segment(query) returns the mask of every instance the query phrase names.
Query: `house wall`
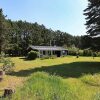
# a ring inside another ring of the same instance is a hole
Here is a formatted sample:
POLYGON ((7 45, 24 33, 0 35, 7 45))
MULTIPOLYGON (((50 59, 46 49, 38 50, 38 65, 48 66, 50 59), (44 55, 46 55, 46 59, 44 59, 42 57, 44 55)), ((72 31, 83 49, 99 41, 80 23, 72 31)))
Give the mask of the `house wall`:
POLYGON ((67 51, 63 50, 65 51, 61 50, 57 51, 51 51, 47 50, 49 51, 40 50, 39 52, 39 56, 40 58, 44 56, 56 55, 58 57, 62 56, 66 56, 67 55, 67 51))
MULTIPOLYGON (((39 53, 38 57, 41 58, 44 56, 56 55, 58 57, 65 56, 69 53, 68 52, 67 50, 33 50, 38 52, 39 52, 39 53)), ((28 52, 34 49, 30 48, 29 47, 28 52)))

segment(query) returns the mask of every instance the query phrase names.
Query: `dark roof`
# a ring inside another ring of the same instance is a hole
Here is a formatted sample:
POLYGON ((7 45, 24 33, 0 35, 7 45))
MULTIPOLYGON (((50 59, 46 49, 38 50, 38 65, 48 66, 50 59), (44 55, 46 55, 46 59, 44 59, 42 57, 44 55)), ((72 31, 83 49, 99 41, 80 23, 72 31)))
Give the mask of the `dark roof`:
POLYGON ((29 48, 32 48, 34 50, 68 50, 64 48, 63 47, 53 46, 52 46, 29 46, 29 48))

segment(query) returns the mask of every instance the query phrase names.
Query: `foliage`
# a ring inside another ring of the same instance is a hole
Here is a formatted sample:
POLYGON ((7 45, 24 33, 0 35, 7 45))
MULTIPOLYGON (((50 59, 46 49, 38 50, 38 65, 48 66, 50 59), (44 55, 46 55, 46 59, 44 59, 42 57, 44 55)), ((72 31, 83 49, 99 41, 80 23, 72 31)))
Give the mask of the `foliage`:
POLYGON ((78 48, 74 47, 70 47, 72 48, 68 48, 68 54, 74 56, 78 55, 79 56, 87 56, 100 57, 100 52, 93 51, 93 50, 89 48, 87 49, 82 50, 78 48))
POLYGON ((88 29, 87 33, 91 35, 95 35, 100 34, 99 29, 100 31, 100 26, 99 28, 100 22, 99 23, 100 17, 100 13, 99 15, 100 7, 100 0, 88 0, 88 7, 83 11, 85 12, 84 15, 88 17, 85 19, 87 20, 86 25, 87 25, 87 29, 88 29))
POLYGON ((0 53, 1 55, 1 51, 5 49, 8 43, 7 36, 6 27, 7 29, 6 24, 5 15, 4 17, 3 12, 1 8, 0 11, 0 53))
POLYGON ((9 73, 13 71, 15 66, 15 64, 9 59, 11 58, 5 57, 5 54, 3 52, 0 56, 0 63, 2 63, 2 67, 1 65, 0 69, 6 73, 9 73))
POLYGON ((50 56, 46 55, 43 55, 41 59, 41 60, 48 59, 54 59, 58 57, 55 55, 48 55, 50 56))
POLYGON ((93 54, 92 50, 86 49, 84 50, 83 51, 83 56, 92 56, 93 54))
POLYGON ((0 57, 0 62, 1 64, 6 56, 5 55, 5 53, 1 52, 0 57))
POLYGON ((83 56, 83 50, 79 50, 78 52, 79 56, 83 56))
POLYGON ((100 52, 99 53, 98 51, 97 56, 100 57, 100 52))
POLYGON ((41 60, 48 59, 51 57, 47 55, 43 55, 41 59, 41 60))
MULTIPOLYGON (((5 19, 3 13, 1 9, 1 15, 3 19, 0 19, 0 26, 4 26, 3 25, 6 27, 2 27, 2 32, 4 34, 1 34, 1 32, 0 33, 0 34, 2 38, 0 38, 4 42, 0 42, 0 46, 2 46, 2 51, 8 54, 10 55, 8 56, 21 56, 25 55, 25 57, 27 53, 26 51, 30 44, 31 45, 40 45, 38 46, 42 45, 49 46, 50 44, 50 40, 52 46, 56 45, 58 46, 62 46, 66 45, 68 47, 72 46, 74 44, 77 48, 82 47, 81 38, 80 36, 73 36, 65 32, 61 32, 60 30, 54 31, 52 29, 48 29, 43 25, 39 25, 39 24, 35 22, 36 23, 31 23, 24 21, 21 20, 17 21, 13 21, 9 19, 5 19)), ((0 30, 1 31, 1 28, 0 30)))
POLYGON ((100 35, 99 37, 100 33, 100 26, 99 28, 100 24, 100 12, 99 14, 100 10, 100 0, 88 0, 88 6, 84 11, 84 15, 86 16, 86 20, 87 32, 92 38, 92 43, 91 43, 92 45, 92 49, 96 50, 100 50, 100 35))
POLYGON ((78 48, 77 48, 73 45, 72 47, 68 49, 68 54, 73 56, 77 56, 76 55, 79 50, 78 48))
POLYGON ((55 55, 51 55, 50 58, 53 59, 57 58, 57 56, 55 55))
POLYGON ((35 60, 38 56, 38 52, 34 51, 30 51, 29 53, 28 51, 27 58, 29 60, 35 60))
POLYGON ((10 59, 6 58, 5 60, 4 58, 3 65, 1 68, 4 72, 9 73, 13 71, 14 65, 14 64, 10 59))

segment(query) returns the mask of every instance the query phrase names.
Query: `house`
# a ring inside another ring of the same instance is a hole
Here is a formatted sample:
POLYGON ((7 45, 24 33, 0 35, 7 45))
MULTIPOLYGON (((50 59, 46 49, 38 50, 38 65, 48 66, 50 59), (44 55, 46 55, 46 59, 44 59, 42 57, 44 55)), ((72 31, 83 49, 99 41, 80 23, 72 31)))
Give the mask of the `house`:
POLYGON ((44 56, 56 55, 57 57, 66 56, 68 54, 68 50, 62 47, 56 46, 29 46, 27 50, 28 50, 28 52, 32 50, 40 52, 39 53, 39 58, 43 57, 44 56))

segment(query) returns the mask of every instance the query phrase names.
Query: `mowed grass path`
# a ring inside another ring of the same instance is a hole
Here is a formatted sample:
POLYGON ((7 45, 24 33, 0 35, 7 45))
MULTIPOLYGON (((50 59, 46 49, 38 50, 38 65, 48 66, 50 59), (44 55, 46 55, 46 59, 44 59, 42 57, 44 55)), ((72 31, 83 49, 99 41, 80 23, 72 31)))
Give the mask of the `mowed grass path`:
POLYGON ((69 57, 65 57, 53 59, 48 59, 42 60, 38 59, 33 61, 28 61, 21 57, 15 57, 11 58, 13 62, 14 62, 16 67, 15 66, 15 71, 9 75, 6 75, 3 81, 1 82, 0 83, 0 88, 12 87, 13 88, 22 86, 25 81, 33 74, 36 72, 46 72, 52 75, 54 75, 62 77, 64 82, 70 87, 71 91, 75 93, 75 95, 78 95, 78 98, 81 100, 91 100, 92 96, 99 92, 100 92, 100 57, 96 57, 94 60, 92 57, 81 57, 77 58, 72 56, 67 56, 69 57))

